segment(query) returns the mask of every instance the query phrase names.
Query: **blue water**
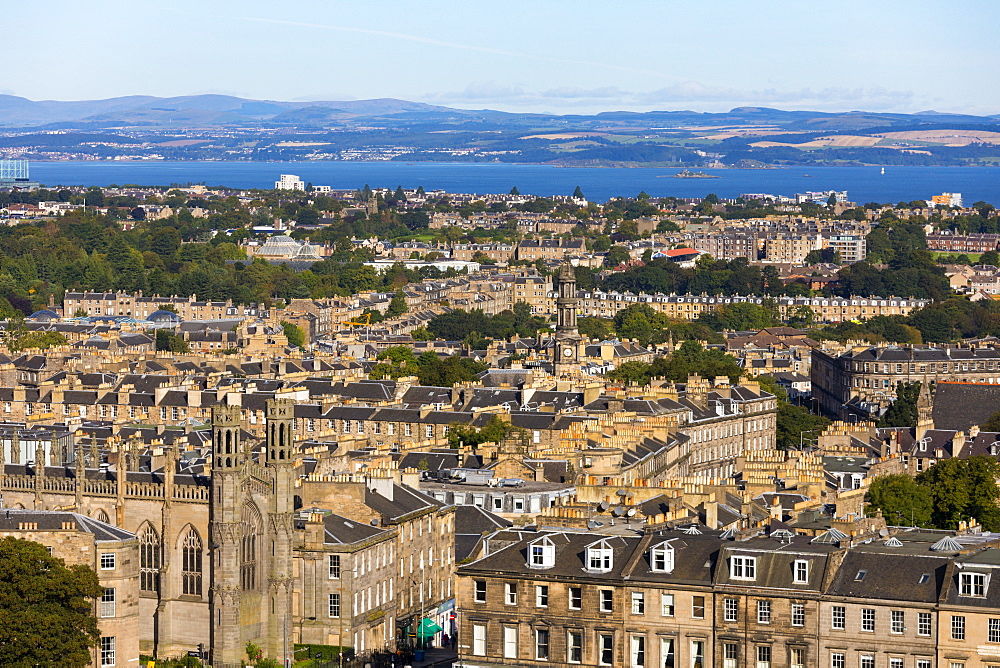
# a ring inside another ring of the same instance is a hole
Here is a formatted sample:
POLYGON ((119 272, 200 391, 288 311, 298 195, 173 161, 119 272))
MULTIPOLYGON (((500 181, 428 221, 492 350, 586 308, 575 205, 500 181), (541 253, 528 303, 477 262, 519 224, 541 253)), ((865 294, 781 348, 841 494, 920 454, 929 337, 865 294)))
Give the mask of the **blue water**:
POLYGON ((166 185, 191 182, 240 188, 271 188, 281 173, 297 174, 305 181, 340 189, 356 189, 368 184, 373 187, 442 189, 451 192, 474 193, 506 193, 515 185, 521 193, 543 196, 571 194, 577 185, 591 201, 604 201, 615 196, 636 196, 641 190, 655 196, 701 197, 712 191, 721 197, 734 197, 748 192, 787 195, 806 191, 847 190, 849 199, 858 203, 911 201, 946 192, 961 192, 966 205, 982 200, 1000 206, 1000 167, 888 167, 882 176, 879 167, 794 167, 768 170, 734 169, 702 170, 722 177, 717 179, 684 179, 664 178, 680 170, 653 168, 564 168, 547 165, 480 163, 320 162, 169 162, 160 161, 108 162, 32 162, 31 177, 49 186, 60 185, 106 186, 113 184, 166 185))

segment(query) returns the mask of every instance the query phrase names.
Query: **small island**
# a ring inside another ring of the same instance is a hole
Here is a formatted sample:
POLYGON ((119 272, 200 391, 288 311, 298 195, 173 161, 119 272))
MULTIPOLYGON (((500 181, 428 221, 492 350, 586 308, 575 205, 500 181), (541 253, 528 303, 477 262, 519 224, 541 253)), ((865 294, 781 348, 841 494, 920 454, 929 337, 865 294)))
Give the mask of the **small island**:
POLYGON ((676 174, 670 175, 664 175, 673 178, 707 179, 720 178, 720 176, 711 174, 704 172, 695 172, 686 169, 676 174))

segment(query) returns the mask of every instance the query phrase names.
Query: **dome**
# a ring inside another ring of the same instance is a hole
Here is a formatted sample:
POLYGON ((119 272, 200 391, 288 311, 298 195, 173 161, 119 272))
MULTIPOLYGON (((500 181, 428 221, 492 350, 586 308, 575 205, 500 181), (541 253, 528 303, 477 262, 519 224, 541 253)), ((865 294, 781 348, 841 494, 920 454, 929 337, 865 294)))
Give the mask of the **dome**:
POLYGON ((182 318, 178 314, 171 311, 161 309, 150 314, 147 318, 147 321, 164 323, 171 322, 181 322, 182 318))
POLYGON ((268 239, 260 248, 257 254, 266 257, 289 258, 306 259, 319 258, 316 248, 310 244, 296 240, 286 235, 276 235, 268 239))
POLYGON ((60 320, 60 316, 54 311, 47 309, 43 309, 35 312, 28 316, 27 320, 43 322, 56 320, 60 320))

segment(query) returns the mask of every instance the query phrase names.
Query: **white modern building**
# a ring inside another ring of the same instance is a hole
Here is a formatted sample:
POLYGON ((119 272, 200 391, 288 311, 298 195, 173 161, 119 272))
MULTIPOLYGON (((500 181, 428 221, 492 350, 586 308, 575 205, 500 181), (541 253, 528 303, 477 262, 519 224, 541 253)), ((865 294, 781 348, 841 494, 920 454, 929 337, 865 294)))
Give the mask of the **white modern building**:
POLYGON ((305 184, 297 175, 281 174, 279 180, 275 182, 275 189, 280 190, 292 190, 305 191, 305 184))

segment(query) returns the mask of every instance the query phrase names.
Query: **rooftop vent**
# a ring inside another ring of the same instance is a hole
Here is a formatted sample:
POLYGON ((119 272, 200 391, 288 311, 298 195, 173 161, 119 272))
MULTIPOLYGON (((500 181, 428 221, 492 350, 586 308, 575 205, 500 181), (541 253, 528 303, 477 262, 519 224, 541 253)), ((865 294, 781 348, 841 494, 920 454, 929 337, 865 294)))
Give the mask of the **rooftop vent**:
POLYGON ((902 547, 903 543, 899 539, 895 537, 891 537, 883 543, 884 546, 889 547, 902 547))
POLYGON ((951 551, 956 552, 961 551, 962 547, 960 543, 951 536, 947 536, 933 544, 930 548, 931 551, 951 551))

